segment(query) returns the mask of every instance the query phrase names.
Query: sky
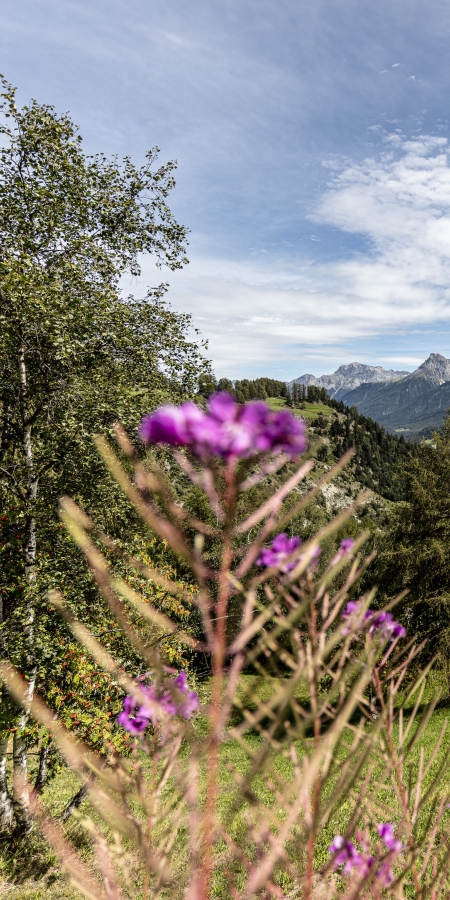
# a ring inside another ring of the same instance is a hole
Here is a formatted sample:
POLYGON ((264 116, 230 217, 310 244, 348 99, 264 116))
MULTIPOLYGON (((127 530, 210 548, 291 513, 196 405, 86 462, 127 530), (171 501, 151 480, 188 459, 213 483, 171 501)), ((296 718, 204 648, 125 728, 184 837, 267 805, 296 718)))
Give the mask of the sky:
POLYGON ((123 286, 138 295, 163 280, 170 284, 168 298, 175 309, 192 313, 193 324, 208 341, 215 374, 232 378, 266 376, 289 380, 304 373, 325 374, 353 361, 411 371, 433 351, 450 357, 450 5, 447 0, 221 0, 23 0, 0 6, 0 72, 17 87, 21 104, 33 97, 71 115, 80 128, 86 151, 129 156, 141 164, 148 148, 159 146, 161 162, 176 158, 178 167, 170 205, 178 220, 189 228, 189 266, 179 272, 157 270, 153 258, 142 259, 142 277, 123 286))

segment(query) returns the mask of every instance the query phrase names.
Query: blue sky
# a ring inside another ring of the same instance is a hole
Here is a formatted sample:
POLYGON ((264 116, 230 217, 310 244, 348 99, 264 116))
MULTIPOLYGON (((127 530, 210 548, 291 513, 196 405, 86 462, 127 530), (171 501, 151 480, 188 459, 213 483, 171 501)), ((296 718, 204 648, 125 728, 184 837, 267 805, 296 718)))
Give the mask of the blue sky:
MULTIPOLYGON (((161 160, 178 159, 177 186, 170 203, 180 221, 190 228, 189 266, 180 273, 166 272, 173 307, 191 312, 195 323, 207 338, 217 374, 234 377, 267 374, 288 380, 305 372, 323 374, 353 360, 412 370, 433 350, 450 357, 450 8, 447 0, 276 0, 159 0, 23 0, 0 9, 0 71, 19 88, 20 102, 33 97, 72 114, 84 138, 86 150, 130 155, 138 163, 155 143, 161 148, 161 160)), ((136 294, 162 280, 152 260, 143 260, 142 283, 131 285, 136 294)))

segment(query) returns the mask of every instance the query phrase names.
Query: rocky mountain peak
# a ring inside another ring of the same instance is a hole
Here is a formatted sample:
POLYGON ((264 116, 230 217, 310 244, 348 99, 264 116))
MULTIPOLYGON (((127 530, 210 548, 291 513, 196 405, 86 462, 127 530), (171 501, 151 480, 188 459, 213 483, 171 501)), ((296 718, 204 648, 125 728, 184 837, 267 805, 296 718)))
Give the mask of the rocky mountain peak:
POLYGON ((333 375, 342 375, 344 376, 349 375, 364 374, 376 372, 383 373, 392 370, 385 370, 380 366, 371 366, 357 362, 353 362, 349 364, 344 364, 339 367, 333 375))
POLYGON ((289 383, 290 388, 295 383, 307 386, 312 385, 325 388, 331 397, 340 395, 346 391, 354 389, 363 383, 386 382, 402 378, 410 373, 403 371, 386 370, 380 366, 372 366, 356 362, 342 365, 333 374, 316 377, 309 374, 298 377, 289 383))
POLYGON ((446 358, 442 355, 437 353, 431 353, 427 359, 419 366, 416 372, 425 372, 426 375, 431 374, 436 383, 442 384, 450 381, 450 360, 446 358))

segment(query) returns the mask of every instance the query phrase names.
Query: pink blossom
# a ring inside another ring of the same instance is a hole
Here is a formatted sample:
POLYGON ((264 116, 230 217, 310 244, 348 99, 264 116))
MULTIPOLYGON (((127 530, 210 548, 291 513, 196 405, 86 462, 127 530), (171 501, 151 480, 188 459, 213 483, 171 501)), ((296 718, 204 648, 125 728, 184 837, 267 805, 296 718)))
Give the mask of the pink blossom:
MULTIPOLYGON (((351 841, 344 841, 342 836, 336 835, 328 849, 330 853, 334 854, 334 869, 344 865, 344 871, 348 874, 352 868, 356 869, 362 878, 366 876, 375 864, 375 858, 367 852, 369 848, 364 845, 363 852, 359 851, 355 844, 351 841)), ((378 832, 390 853, 390 858, 384 860, 375 871, 375 876, 387 887, 394 879, 392 864, 393 859, 403 848, 402 843, 394 838, 393 826, 387 823, 383 823, 378 826, 378 832)))
POLYGON ((393 826, 388 823, 381 823, 378 827, 378 833, 387 847, 391 854, 390 859, 384 861, 376 875, 387 887, 394 880, 394 876, 392 868, 392 858, 396 855, 403 849, 403 844, 399 840, 395 839, 393 826))
MULTIPOLYGON (((286 573, 294 569, 297 564, 302 560, 302 554, 298 555, 293 559, 288 562, 284 562, 302 543, 301 539, 298 535, 290 538, 284 533, 280 533, 274 539, 270 548, 263 548, 260 553, 256 561, 256 565, 268 567, 278 567, 282 572, 286 573)), ((312 553, 311 565, 315 564, 321 552, 321 548, 317 546, 313 548, 312 553)))
POLYGON ((186 674, 183 670, 173 681, 174 687, 185 697, 178 704, 177 710, 178 714, 185 718, 190 718, 192 714, 199 706, 199 699, 197 693, 189 690, 186 674))
POLYGON ((334 863, 334 869, 344 865, 344 871, 348 874, 352 868, 360 869, 364 866, 367 866, 367 861, 357 849, 354 843, 351 841, 344 842, 342 835, 336 835, 333 840, 332 844, 328 848, 330 852, 335 854, 334 863))
POLYGON ((123 707, 117 718, 117 722, 132 734, 138 734, 144 731, 148 726, 150 721, 154 722, 155 716, 156 693, 154 687, 150 686, 139 685, 139 689, 140 695, 144 694, 151 701, 147 704, 141 702, 141 698, 137 696, 127 695, 123 701, 123 707))
POLYGON ((288 563, 284 563, 287 557, 297 549, 301 544, 301 538, 297 536, 290 538, 284 533, 279 533, 274 539, 270 548, 263 548, 259 556, 256 561, 256 565, 268 567, 279 567, 284 573, 292 570, 296 565, 298 560, 292 560, 288 563))
POLYGON ((389 850, 398 853, 403 849, 403 844, 399 840, 395 839, 394 834, 394 829, 392 825, 388 823, 381 823, 378 827, 378 833, 389 850))
POLYGON ((380 612, 372 613, 369 619, 369 634, 379 633, 385 641, 390 641, 398 637, 403 637, 406 635, 406 631, 404 627, 394 620, 391 613, 382 611, 380 612))
POLYGON ((172 680, 165 690, 159 690, 153 685, 145 685, 139 684, 139 693, 145 695, 149 702, 142 702, 136 691, 136 696, 128 695, 123 699, 123 707, 117 718, 117 722, 132 734, 138 734, 144 731, 152 721, 153 725, 160 718, 166 716, 180 715, 184 718, 190 718, 199 705, 198 693, 189 690, 186 674, 183 670, 178 676, 172 680))
POLYGON ((144 714, 143 707, 138 704, 133 696, 126 696, 123 701, 123 709, 117 717, 117 722, 132 734, 138 734, 144 731, 147 727, 150 720, 150 716, 144 714))
POLYGON ((211 396, 206 414, 190 401, 178 406, 164 406, 142 421, 139 434, 144 443, 166 443, 173 446, 189 446, 194 454, 203 459, 216 455, 226 458, 244 458, 260 452, 285 452, 293 456, 303 453, 307 445, 304 421, 295 418, 288 410, 273 412, 263 401, 256 401, 240 406, 226 391, 211 396))
POLYGON ((352 538, 346 538, 341 541, 340 547, 337 552, 331 561, 330 565, 332 566, 336 564, 344 558, 351 551, 356 541, 352 538))
POLYGON ((340 548, 344 554, 348 553, 351 550, 355 543, 355 541, 353 538, 349 537, 350 538, 346 538, 341 541, 340 548))
POLYGON ((363 608, 361 603, 356 601, 350 601, 346 606, 342 614, 343 620, 351 620, 352 625, 345 626, 342 634, 347 635, 354 631, 361 630, 366 627, 371 636, 376 635, 380 637, 385 641, 391 641, 397 638, 402 638, 406 635, 406 631, 404 627, 393 619, 392 614, 388 612, 367 610, 363 613, 363 608))
POLYGON ((191 443, 193 439, 193 433, 196 429, 201 430, 202 424, 205 428, 207 416, 195 403, 188 401, 180 406, 168 405, 162 407, 142 421, 139 433, 141 439, 146 443, 166 443, 173 446, 181 446, 191 443))

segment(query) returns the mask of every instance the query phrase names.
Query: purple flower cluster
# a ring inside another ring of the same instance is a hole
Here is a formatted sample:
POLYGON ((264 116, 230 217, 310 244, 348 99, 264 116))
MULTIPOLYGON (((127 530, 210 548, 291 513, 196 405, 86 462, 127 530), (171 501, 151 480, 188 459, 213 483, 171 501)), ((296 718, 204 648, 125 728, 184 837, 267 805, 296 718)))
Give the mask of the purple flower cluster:
POLYGON ((356 868, 363 876, 367 873, 373 862, 373 858, 363 856, 352 841, 345 841, 341 835, 336 835, 328 849, 330 853, 335 854, 333 862, 334 869, 344 865, 344 871, 348 874, 352 868, 356 868))
MULTIPOLYGON (((336 834, 328 851, 334 855, 334 869, 344 865, 344 871, 348 874, 354 867, 362 877, 366 877, 375 862, 375 858, 367 853, 367 849, 360 852, 352 841, 345 842, 342 836, 336 834)), ((394 879, 392 868, 393 859, 403 848, 402 843, 394 837, 394 830, 392 825, 388 823, 383 823, 378 826, 378 833, 389 852, 389 857, 383 861, 376 872, 376 876, 384 886, 390 885, 394 879)))
POLYGON ((183 670, 178 676, 173 679, 167 689, 162 691, 153 685, 139 685, 139 693, 144 695, 148 702, 143 702, 140 696, 127 695, 123 701, 123 707, 116 721, 132 734, 138 734, 144 731, 150 723, 155 724, 160 717, 178 715, 188 719, 199 706, 199 701, 197 693, 189 690, 186 674, 183 670))
POLYGON ((355 540, 352 538, 346 538, 341 541, 340 547, 337 552, 331 560, 330 565, 331 567, 341 561, 351 550, 355 544, 355 540))
POLYGON ((278 566, 283 572, 287 572, 293 569, 298 562, 292 559, 289 563, 283 564, 285 559, 301 545, 301 539, 298 535, 290 538, 284 533, 280 533, 274 539, 270 548, 263 548, 256 561, 256 565, 260 566, 271 567, 278 566))
POLYGON ((341 557, 345 555, 350 552, 354 545, 356 541, 350 537, 342 540, 340 546, 338 553, 339 553, 341 557))
POLYGON ((178 407, 171 405, 164 406, 141 421, 140 438, 145 443, 164 443, 174 446, 189 446, 194 454, 203 460, 213 455, 225 458, 236 457, 245 458, 253 454, 263 452, 286 452, 293 457, 305 451, 307 445, 304 421, 295 418, 287 409, 275 413, 263 401, 254 401, 241 406, 226 392, 214 394, 209 400, 208 409, 206 413, 190 400, 178 407))
MULTIPOLYGON (((270 548, 263 548, 256 561, 256 565, 268 567, 278 567, 281 571, 286 573, 294 569, 301 557, 295 559, 285 563, 284 561, 300 546, 302 542, 300 536, 294 536, 290 539, 285 533, 281 533, 274 538, 270 548)), ((313 563, 317 559, 320 554, 321 550, 318 546, 314 551, 313 563)))
MULTIPOLYGON (((406 634, 405 628, 399 623, 394 620, 391 613, 382 611, 376 611, 368 610, 363 613, 361 603, 356 601, 350 601, 343 612, 341 617, 345 620, 353 619, 357 628, 367 628, 369 634, 379 636, 385 641, 391 641, 397 638, 403 638, 406 634)), ((353 629, 346 626, 343 630, 343 634, 347 636, 353 629)))
POLYGON ((381 838, 389 851, 395 851, 393 852, 398 853, 403 849, 403 845, 399 840, 395 839, 393 826, 388 823, 383 823, 378 826, 378 833, 381 838))

